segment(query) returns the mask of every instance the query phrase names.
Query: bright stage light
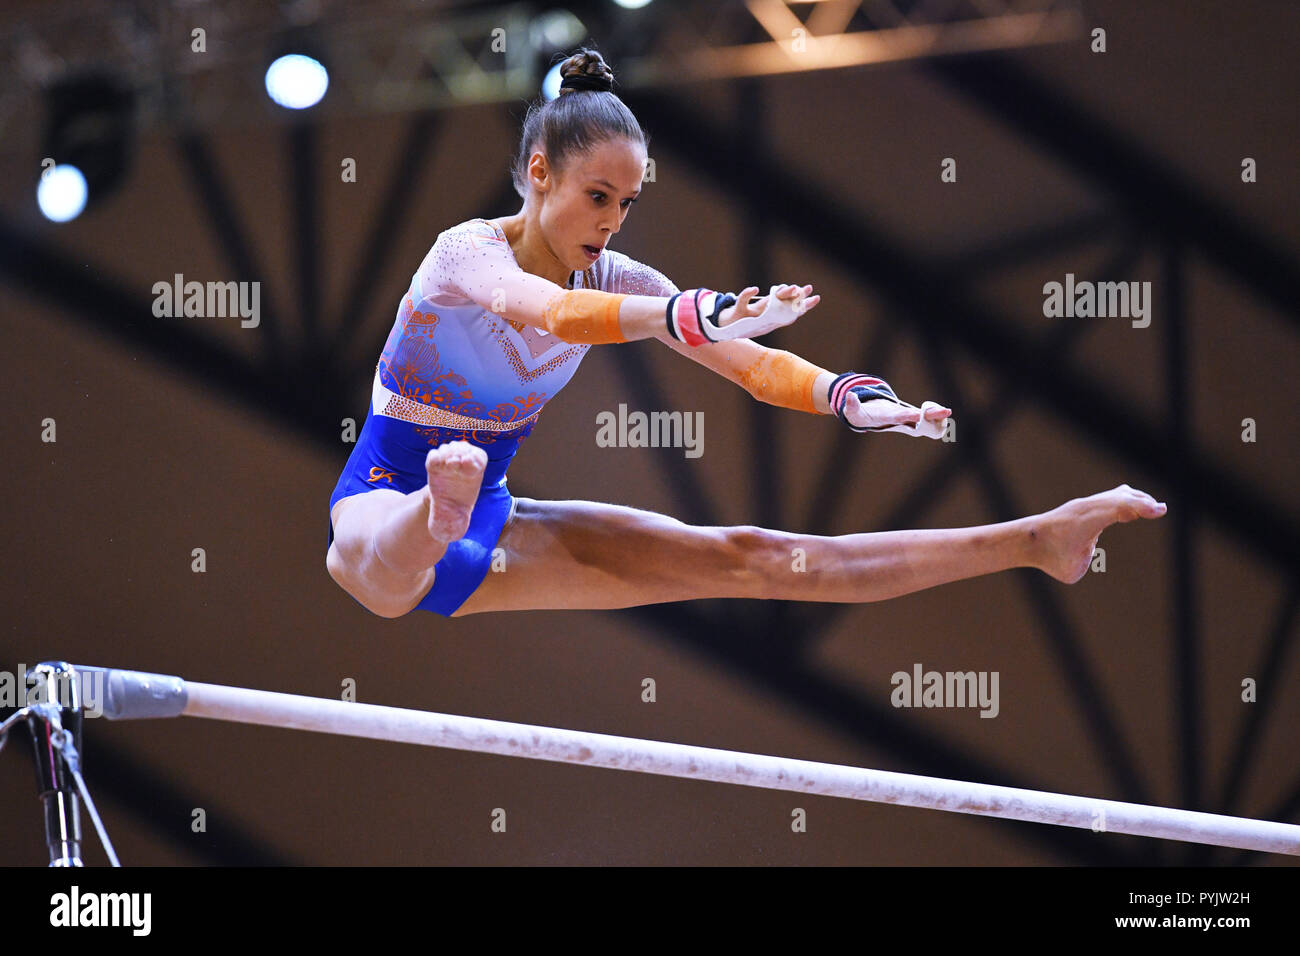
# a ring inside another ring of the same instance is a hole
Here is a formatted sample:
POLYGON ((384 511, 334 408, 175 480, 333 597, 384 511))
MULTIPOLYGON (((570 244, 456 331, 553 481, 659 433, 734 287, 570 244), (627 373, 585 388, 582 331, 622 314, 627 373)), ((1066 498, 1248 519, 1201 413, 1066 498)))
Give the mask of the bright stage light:
POLYGON ((66 164, 55 166, 41 176, 37 189, 37 201, 42 214, 53 222, 67 222, 79 216, 87 204, 88 188, 85 177, 77 167, 66 164))
POLYGON ((556 63, 547 73, 543 80, 541 87, 542 96, 547 100, 553 100, 559 96, 561 78, 560 71, 562 63, 556 63))
POLYGON ((317 60, 303 54, 290 54, 277 58, 267 69, 265 80, 266 90, 271 99, 282 107, 301 110, 312 107, 322 99, 328 87, 329 80, 326 68, 317 60))

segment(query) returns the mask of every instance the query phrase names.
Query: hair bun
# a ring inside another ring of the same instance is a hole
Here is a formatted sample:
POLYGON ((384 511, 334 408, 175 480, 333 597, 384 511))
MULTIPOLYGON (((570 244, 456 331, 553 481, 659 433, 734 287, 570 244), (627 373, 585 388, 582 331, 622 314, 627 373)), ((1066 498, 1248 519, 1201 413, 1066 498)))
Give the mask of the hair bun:
POLYGON ((614 85, 613 73, 598 51, 587 48, 581 48, 564 62, 560 69, 561 80, 560 87, 561 94, 576 90, 585 90, 601 92, 612 92, 614 85))

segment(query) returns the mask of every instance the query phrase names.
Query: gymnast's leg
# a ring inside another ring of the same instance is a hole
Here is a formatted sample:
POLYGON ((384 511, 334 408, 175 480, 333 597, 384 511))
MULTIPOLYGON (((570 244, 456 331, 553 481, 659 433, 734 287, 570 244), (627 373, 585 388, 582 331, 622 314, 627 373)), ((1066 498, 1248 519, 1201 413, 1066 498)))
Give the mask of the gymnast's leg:
POLYGON ((514 519, 505 526, 499 544, 505 554, 505 569, 492 572, 453 616, 499 610, 611 608, 702 598, 761 598, 834 602, 866 602, 883 600, 954 581, 1018 567, 1036 568, 1069 584, 1085 575, 1100 533, 1112 523, 1162 516, 1166 507, 1143 492, 1124 486, 1066 503, 1046 513, 997 524, 953 529, 898 531, 822 536, 790 533, 749 526, 693 526, 659 514, 623 506, 580 501, 538 501, 519 497, 514 519))

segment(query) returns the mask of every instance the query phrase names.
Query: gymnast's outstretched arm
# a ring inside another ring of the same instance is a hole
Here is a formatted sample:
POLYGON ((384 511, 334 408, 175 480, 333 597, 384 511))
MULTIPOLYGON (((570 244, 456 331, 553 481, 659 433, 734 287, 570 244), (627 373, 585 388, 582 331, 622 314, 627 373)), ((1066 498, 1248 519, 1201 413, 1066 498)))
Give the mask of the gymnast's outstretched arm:
MULTIPOLYGON (((755 399, 775 406, 816 414, 836 414, 831 405, 832 384, 841 376, 816 365, 789 351, 768 347, 748 339, 739 339, 691 347, 666 335, 658 336, 664 344, 742 387, 755 399)), ((931 402, 922 408, 881 400, 858 401, 857 396, 850 391, 842 396, 845 406, 841 411, 851 424, 875 429, 915 425, 923 417, 941 434, 943 420, 951 416, 951 409, 931 402)))
MULTIPOLYGON (((919 408, 899 399, 882 379, 850 372, 838 375, 788 351, 766 346, 752 340, 752 336, 731 334, 721 341, 702 341, 698 334, 682 335, 679 327, 664 326, 656 337, 667 346, 745 389, 755 399, 775 406, 815 414, 841 416, 855 431, 897 431, 940 438, 951 409, 934 402, 926 402, 919 408)), ((631 258, 621 266, 619 290, 671 297, 678 296, 678 286, 659 270, 631 258)), ((792 311, 803 314, 820 300, 811 285, 777 287, 777 294, 787 300, 792 311)))

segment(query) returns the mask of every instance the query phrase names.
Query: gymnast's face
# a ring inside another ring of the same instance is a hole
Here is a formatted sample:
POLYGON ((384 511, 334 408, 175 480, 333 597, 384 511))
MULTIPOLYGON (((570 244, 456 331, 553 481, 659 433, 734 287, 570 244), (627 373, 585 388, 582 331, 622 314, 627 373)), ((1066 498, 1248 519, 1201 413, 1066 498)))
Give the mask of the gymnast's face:
POLYGON ((620 138, 600 143, 585 153, 573 155, 547 192, 541 211, 541 226, 553 253, 569 269, 582 271, 590 267, 610 240, 619 230, 632 204, 641 190, 646 162, 646 151, 640 143, 620 138))

